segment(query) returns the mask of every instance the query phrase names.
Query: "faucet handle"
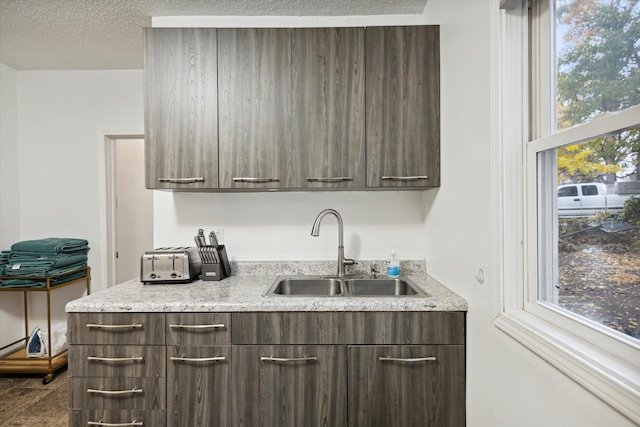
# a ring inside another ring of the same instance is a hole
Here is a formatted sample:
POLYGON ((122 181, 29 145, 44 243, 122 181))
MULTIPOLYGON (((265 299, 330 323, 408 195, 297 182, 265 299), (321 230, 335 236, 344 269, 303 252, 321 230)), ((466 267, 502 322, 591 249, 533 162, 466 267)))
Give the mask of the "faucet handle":
POLYGON ((375 265, 371 265, 370 272, 371 279, 372 278, 376 278, 379 272, 376 267, 375 265))
POLYGON ((352 265, 359 264, 353 259, 349 259, 345 258, 343 262, 345 266, 346 265, 352 265))

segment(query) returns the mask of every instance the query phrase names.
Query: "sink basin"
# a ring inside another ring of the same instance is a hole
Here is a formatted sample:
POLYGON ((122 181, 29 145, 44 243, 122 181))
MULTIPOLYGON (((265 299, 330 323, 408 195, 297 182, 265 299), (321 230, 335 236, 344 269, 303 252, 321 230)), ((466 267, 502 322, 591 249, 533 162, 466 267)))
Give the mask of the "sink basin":
POLYGON ((355 296, 359 295, 364 296, 408 296, 421 294, 424 295, 421 290, 410 283, 406 280, 398 278, 362 278, 360 279, 349 279, 345 280, 346 289, 350 294, 355 296))
POLYGON ((285 296, 290 297, 294 296, 319 297, 397 297, 423 297, 427 296, 419 287, 407 279, 383 277, 373 278, 363 276, 342 278, 313 276, 279 276, 264 295, 269 296, 285 296))
POLYGON ((329 296, 340 295, 342 291, 341 283, 338 279, 309 277, 307 278, 285 278, 277 281, 270 292, 277 295, 296 296, 329 296))

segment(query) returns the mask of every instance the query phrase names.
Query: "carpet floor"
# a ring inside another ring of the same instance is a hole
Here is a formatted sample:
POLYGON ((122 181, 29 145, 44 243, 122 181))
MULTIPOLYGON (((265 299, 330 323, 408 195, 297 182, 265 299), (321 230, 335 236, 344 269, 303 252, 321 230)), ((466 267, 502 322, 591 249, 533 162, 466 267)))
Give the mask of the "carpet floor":
POLYGON ((42 384, 43 375, 0 374, 0 426, 5 427, 68 427, 68 377, 66 367, 57 372, 53 381, 46 385, 42 384))

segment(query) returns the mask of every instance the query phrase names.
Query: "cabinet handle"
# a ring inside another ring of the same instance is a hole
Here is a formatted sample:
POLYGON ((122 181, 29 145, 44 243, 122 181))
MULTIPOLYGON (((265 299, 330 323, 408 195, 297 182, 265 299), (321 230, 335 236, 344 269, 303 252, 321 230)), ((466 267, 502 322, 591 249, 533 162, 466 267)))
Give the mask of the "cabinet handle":
POLYGON ((428 176, 424 175, 426 176, 382 176, 382 180, 403 181, 425 180, 429 180, 428 176))
POLYGON ((222 361, 226 360, 226 356, 214 356, 216 357, 199 358, 177 357, 170 357, 170 360, 176 361, 193 362, 197 362, 218 361, 222 361))
POLYGON ((132 394, 143 393, 143 389, 138 388, 134 388, 130 390, 105 390, 87 389, 87 393, 91 393, 109 395, 115 395, 132 394))
POLYGON ((261 362, 262 361, 285 362, 290 362, 311 361, 318 361, 317 357, 313 356, 309 356, 311 357, 292 358, 288 358, 268 357, 260 357, 261 362))
POLYGON ((305 179, 309 182, 340 182, 351 181, 354 179, 351 177, 308 177, 305 179))
POLYGON ((134 421, 122 423, 108 423, 100 421, 88 421, 86 425, 93 426, 116 427, 138 426, 142 426, 144 425, 143 421, 138 421, 134 420, 134 421))
POLYGON ((168 183, 187 184, 191 183, 204 182, 204 178, 198 178, 194 177, 192 178, 158 178, 158 181, 164 183, 168 183))
POLYGON ((87 360, 91 361, 108 362, 116 362, 137 361, 143 361, 145 357, 141 356, 127 357, 122 357, 118 358, 118 357, 113 358, 105 357, 89 356, 88 355, 87 360))
POLYGON ((117 329, 129 329, 142 328, 144 324, 140 323, 132 323, 134 324, 117 325, 113 325, 93 324, 89 324, 85 325, 89 328, 106 329, 116 330, 117 329))
POLYGON ((169 328, 182 329, 208 329, 225 328, 225 324, 218 324, 196 325, 191 325, 175 324, 171 324, 170 323, 169 328))
POLYGON ((427 361, 436 361, 436 357, 430 357, 408 358, 397 358, 382 356, 378 359, 383 362, 387 361, 394 362, 392 361, 399 362, 407 362, 411 363, 427 361))
POLYGON ((235 182, 259 183, 280 182, 279 178, 268 178, 246 177, 235 177, 231 179, 235 182))

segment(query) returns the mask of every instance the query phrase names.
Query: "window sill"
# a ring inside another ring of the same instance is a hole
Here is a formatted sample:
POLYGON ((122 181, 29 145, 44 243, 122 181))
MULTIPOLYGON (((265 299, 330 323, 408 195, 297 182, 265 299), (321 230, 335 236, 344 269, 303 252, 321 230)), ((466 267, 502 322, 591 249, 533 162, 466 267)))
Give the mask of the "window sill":
POLYGON ((637 366, 615 357, 594 344, 581 339, 572 333, 555 326, 543 319, 524 310, 511 310, 500 314, 494 320, 494 324, 500 329, 551 364, 634 422, 640 424, 640 371, 637 366))

